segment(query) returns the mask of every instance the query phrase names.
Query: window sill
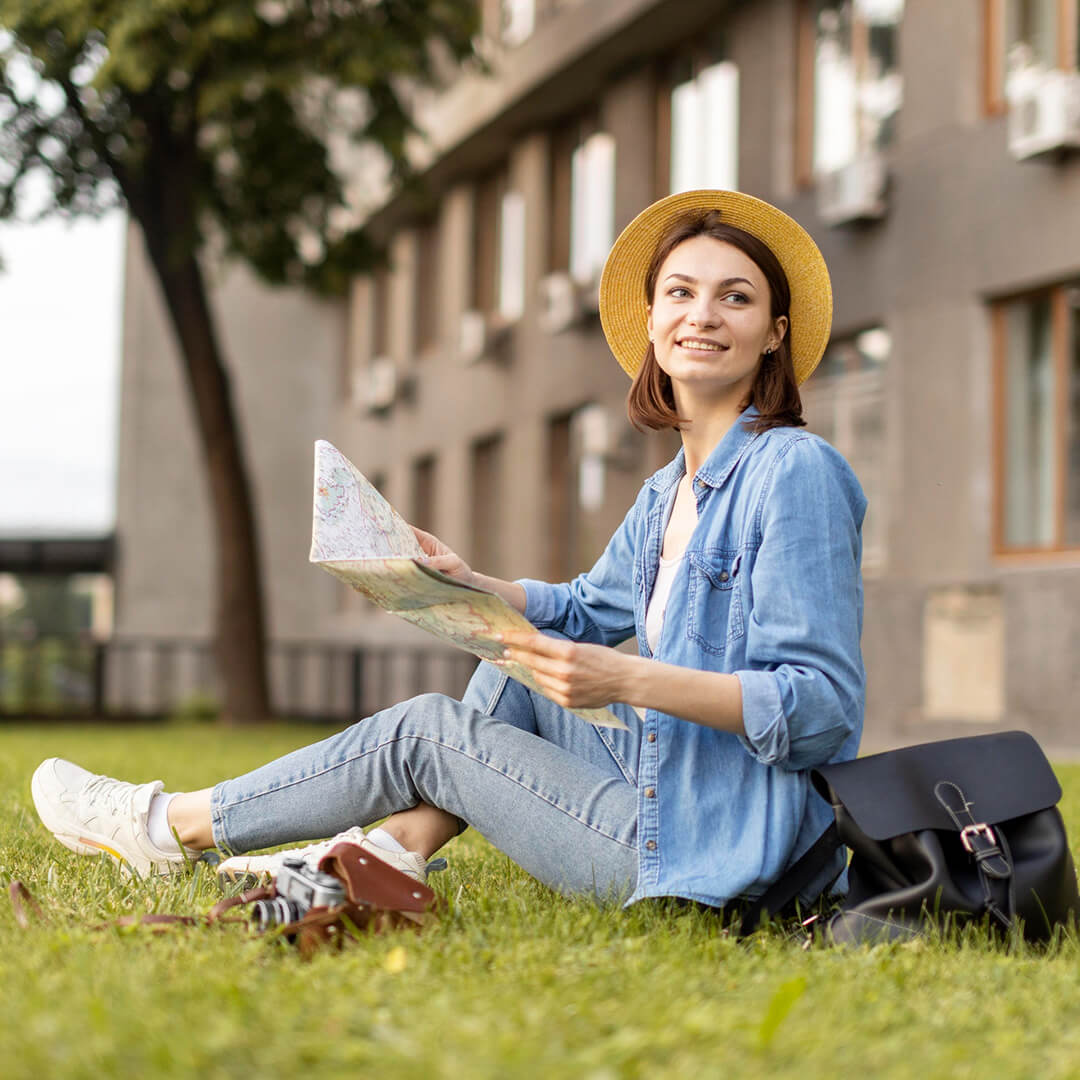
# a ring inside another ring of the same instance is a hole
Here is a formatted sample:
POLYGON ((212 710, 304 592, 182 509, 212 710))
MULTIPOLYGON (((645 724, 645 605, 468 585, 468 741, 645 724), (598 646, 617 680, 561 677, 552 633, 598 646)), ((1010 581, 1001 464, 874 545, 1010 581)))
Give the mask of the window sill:
POLYGON ((1080 567, 1080 547, 1068 549, 1028 549, 996 550, 993 555, 995 565, 1001 570, 1023 570, 1037 568, 1053 568, 1057 567, 1070 568, 1080 567))

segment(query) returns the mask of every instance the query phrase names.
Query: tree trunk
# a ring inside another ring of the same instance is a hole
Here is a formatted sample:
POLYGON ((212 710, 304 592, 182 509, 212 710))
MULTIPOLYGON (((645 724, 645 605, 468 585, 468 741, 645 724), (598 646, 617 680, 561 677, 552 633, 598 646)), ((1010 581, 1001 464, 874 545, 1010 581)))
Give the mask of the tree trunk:
POLYGON ((186 379, 200 434, 214 523, 216 566, 215 652, 224 695, 222 720, 230 724, 258 723, 270 717, 266 656, 266 638, 260 562, 251 490, 228 380, 222 361, 201 269, 194 253, 177 258, 169 251, 170 236, 154 236, 143 221, 143 230, 147 246, 182 353, 186 379))

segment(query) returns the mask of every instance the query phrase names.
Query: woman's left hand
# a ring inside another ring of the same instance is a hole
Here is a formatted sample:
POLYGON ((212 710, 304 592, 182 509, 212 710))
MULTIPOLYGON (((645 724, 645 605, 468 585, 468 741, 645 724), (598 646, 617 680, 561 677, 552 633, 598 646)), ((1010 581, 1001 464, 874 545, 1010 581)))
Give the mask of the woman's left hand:
POLYGON ((629 667, 635 658, 607 646, 579 643, 551 637, 537 632, 507 631, 502 636, 506 661, 522 664, 530 670, 539 685, 552 700, 566 708, 599 708, 625 699, 629 667))

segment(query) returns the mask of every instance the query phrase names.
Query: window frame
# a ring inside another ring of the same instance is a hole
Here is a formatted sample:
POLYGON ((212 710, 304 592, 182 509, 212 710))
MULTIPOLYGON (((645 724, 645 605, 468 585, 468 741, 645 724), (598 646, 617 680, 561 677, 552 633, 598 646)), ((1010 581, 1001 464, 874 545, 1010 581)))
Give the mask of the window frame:
MULTIPOLYGON (((1008 0, 982 0, 982 93, 984 113, 989 116, 1003 115, 1009 110, 1005 94, 1004 45, 1003 38, 1008 0)), ((1080 67, 1077 56, 1080 36, 1080 0, 1056 0, 1057 8, 1056 42, 1057 46, 1056 69, 1066 71, 1077 71, 1080 67)), ((811 0, 800 0, 807 4, 811 0)))
MULTIPOLYGON (((814 165, 814 153, 816 104, 815 97, 816 29, 814 8, 817 0, 797 0, 795 7, 795 72, 794 179, 797 188, 805 190, 814 187, 818 177, 814 165)), ((852 51, 857 72, 865 66, 859 59, 860 54, 864 61, 869 49, 869 24, 853 16, 852 29, 852 51)), ((898 112, 904 108, 902 98, 898 112)), ((982 0, 987 4, 994 0, 982 0)))
POLYGON ((1077 561, 1080 557, 1080 543, 1069 546, 1065 542, 1066 506, 1068 495, 1068 394, 1062 391, 1069 383, 1069 310, 1067 291, 1075 286, 1074 281, 1057 281, 1051 284, 996 297, 991 303, 990 319, 993 407, 991 511, 991 538, 993 556, 1000 561, 1045 562, 1077 561), (1005 543, 1007 420, 1006 414, 1007 310, 1013 304, 1032 301, 1050 295, 1051 361, 1054 381, 1053 436, 1055 471, 1053 516, 1054 526, 1054 542, 1052 546, 1013 546, 1005 543))
POLYGON ((415 228, 414 284, 413 295, 414 301, 415 357, 420 358, 426 354, 438 351, 442 343, 443 333, 441 314, 442 249, 443 245, 441 215, 437 213, 417 223, 415 228))

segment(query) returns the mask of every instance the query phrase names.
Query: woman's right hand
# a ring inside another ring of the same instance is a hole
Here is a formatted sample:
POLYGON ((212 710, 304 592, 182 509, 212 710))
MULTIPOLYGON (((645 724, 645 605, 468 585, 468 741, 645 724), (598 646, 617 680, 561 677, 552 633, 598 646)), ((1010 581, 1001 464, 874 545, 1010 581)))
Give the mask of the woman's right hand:
POLYGON ((426 557, 424 564, 466 584, 473 584, 474 573, 465 561, 435 536, 416 527, 410 525, 426 557))

